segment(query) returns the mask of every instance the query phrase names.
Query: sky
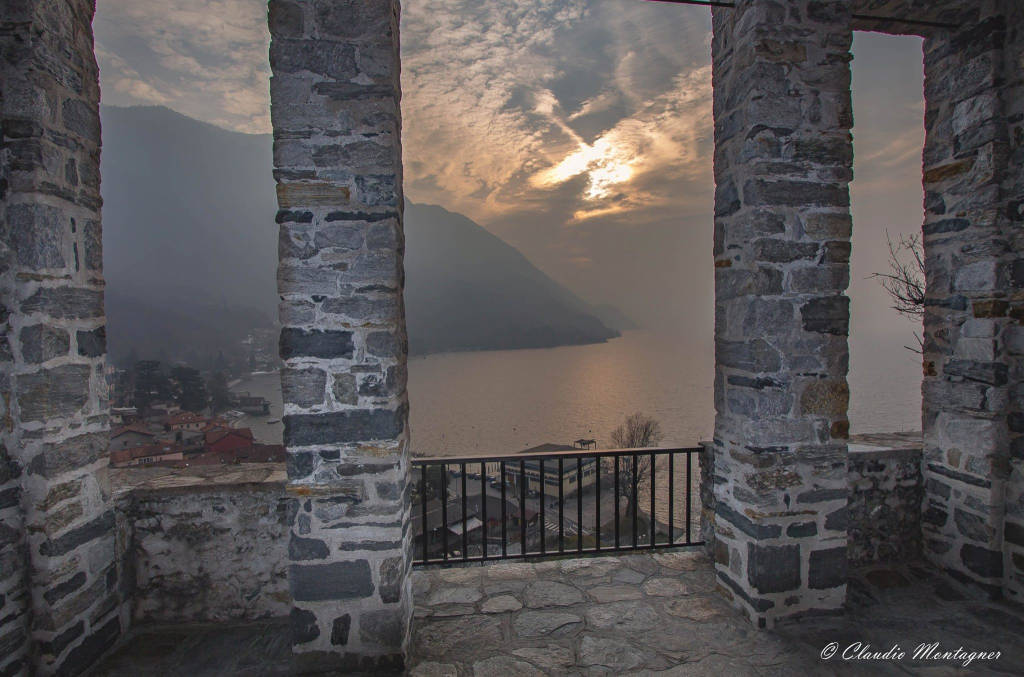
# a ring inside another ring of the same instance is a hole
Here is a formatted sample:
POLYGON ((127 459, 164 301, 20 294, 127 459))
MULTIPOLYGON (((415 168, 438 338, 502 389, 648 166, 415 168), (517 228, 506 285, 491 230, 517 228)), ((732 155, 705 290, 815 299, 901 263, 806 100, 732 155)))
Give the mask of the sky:
MULTIPOLYGON (((712 321, 712 151, 710 12, 707 8, 627 0, 405 0, 402 12, 403 147, 407 198, 463 213, 522 251, 536 265, 590 302, 611 302, 647 326, 670 325, 710 340, 712 321)), ((99 0, 94 22, 104 104, 158 104, 225 128, 252 133, 269 133, 266 0, 99 0)), ((887 310, 887 298, 868 274, 886 269, 885 233, 915 232, 921 224, 920 152, 923 139, 921 40, 857 33, 854 42, 855 179, 853 183, 854 247, 851 290, 854 331, 865 337, 886 335, 899 346, 912 340, 913 325, 887 310)))

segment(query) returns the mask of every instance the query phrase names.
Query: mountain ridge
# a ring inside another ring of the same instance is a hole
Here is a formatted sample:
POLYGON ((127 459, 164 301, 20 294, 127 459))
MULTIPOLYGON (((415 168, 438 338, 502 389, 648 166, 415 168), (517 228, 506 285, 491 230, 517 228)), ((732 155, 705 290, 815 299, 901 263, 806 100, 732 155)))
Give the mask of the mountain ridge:
MULTIPOLYGON (((193 119, 164 107, 101 107, 104 139, 102 162, 104 209, 104 249, 110 353, 115 364, 131 353, 210 363, 219 352, 239 351, 239 343, 251 329, 275 326, 277 309, 276 273, 278 236, 271 136, 239 133, 193 119)), ((537 269, 523 254, 465 216, 435 206, 406 202, 406 303, 411 353, 543 347, 604 341, 619 334, 599 320, 593 307, 537 269)))

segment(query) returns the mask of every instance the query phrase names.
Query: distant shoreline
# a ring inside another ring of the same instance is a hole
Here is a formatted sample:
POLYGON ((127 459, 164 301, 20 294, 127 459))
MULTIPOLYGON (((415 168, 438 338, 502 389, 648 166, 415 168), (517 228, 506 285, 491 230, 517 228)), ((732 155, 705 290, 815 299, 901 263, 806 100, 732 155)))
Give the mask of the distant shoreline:
POLYGON ((556 343, 548 345, 514 346, 510 347, 479 347, 452 349, 424 352, 410 352, 408 356, 411 359, 425 358, 430 356, 454 354, 491 352, 538 350, 544 350, 567 347, 573 347, 605 344, 623 337, 624 332, 637 330, 619 331, 616 336, 598 339, 575 342, 556 343))

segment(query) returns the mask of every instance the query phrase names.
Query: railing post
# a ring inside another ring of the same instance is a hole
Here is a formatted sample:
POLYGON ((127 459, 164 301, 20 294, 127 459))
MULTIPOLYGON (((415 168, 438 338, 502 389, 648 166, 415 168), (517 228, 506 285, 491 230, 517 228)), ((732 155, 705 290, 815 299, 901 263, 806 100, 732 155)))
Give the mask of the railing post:
POLYGON ((506 496, 506 486, 505 482, 506 464, 503 459, 500 463, 501 487, 501 500, 502 522, 501 526, 502 542, 502 557, 507 556, 507 519, 506 496))
POLYGON ((462 528, 462 559, 465 560, 468 556, 468 506, 466 464, 462 463, 460 467, 461 494, 462 528))
POLYGON ((685 495, 686 499, 685 515, 686 525, 686 544, 688 545, 692 542, 691 533, 691 524, 692 514, 691 516, 692 505, 693 483, 691 478, 692 464, 692 452, 686 453, 686 483, 687 483, 685 495))
POLYGON ((487 514, 487 479, 486 464, 481 460, 480 465, 481 476, 480 495, 482 522, 482 559, 487 560, 487 523, 488 519, 487 514))
POLYGON ((620 503, 619 480, 619 456, 617 453, 614 457, 614 521, 615 525, 614 536, 614 545, 617 550, 620 546, 620 503))
POLYGON ((448 524, 449 524, 447 511, 448 499, 448 472, 447 465, 441 464, 442 494, 441 500, 442 518, 442 543, 443 551, 442 556, 444 561, 448 561, 449 553, 448 524))
POLYGON ((669 539, 669 543, 675 543, 674 524, 674 508, 675 504, 674 495, 674 489, 675 469, 674 464, 675 452, 669 453, 669 539))
POLYGON ((428 543, 429 539, 428 520, 428 480, 427 465, 421 465, 421 512, 422 534, 422 546, 423 562, 429 561, 429 552, 428 543))
POLYGON ((581 552, 583 548, 583 519, 582 512, 583 490, 582 484, 583 480, 583 459, 578 458, 576 463, 577 483, 576 482, 577 490, 576 496, 577 510, 577 551, 581 552))
POLYGON ((525 460, 521 459, 520 464, 520 532, 521 555, 525 557, 527 550, 527 534, 526 511, 526 505, 527 485, 525 471, 525 460))
POLYGON ((541 554, 546 554, 546 480, 544 459, 539 459, 539 477, 540 497, 539 501, 540 513, 539 519, 540 541, 540 550, 541 554))
POLYGON ((631 511, 632 515, 631 526, 631 533, 632 547, 635 549, 638 545, 638 523, 639 501, 638 490, 639 492, 639 466, 637 453, 633 452, 631 456, 632 471, 631 478, 631 511))
POLYGON ((655 453, 650 453, 650 469, 651 473, 650 492, 650 545, 653 547, 656 543, 656 525, 657 523, 655 511, 656 507, 656 475, 655 470, 656 460, 655 453))
POLYGON ((563 488, 563 483, 564 467, 563 458, 559 456, 558 463, 559 478, 558 497, 559 504, 558 523, 558 549, 560 553, 564 551, 564 511, 563 488))
POLYGON ((597 457, 596 478, 595 503, 595 550, 601 551, 601 487, 602 461, 603 457, 597 457))

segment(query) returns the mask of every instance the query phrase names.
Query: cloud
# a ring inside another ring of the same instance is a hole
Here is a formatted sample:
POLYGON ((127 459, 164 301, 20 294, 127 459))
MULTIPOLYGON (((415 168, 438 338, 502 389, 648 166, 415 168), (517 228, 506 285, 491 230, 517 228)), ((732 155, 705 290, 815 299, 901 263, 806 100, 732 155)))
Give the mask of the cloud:
MULTIPOLYGON (((615 284, 605 271, 622 249, 617 233, 654 234, 664 243, 676 237, 678 216, 708 217, 711 201, 710 13, 704 8, 618 0, 404 0, 402 10, 403 145, 406 193, 413 201, 435 203, 466 214, 519 248, 545 270, 577 290, 590 282, 572 274, 589 275, 602 284, 615 284)), ((242 132, 270 132, 267 47, 266 0, 99 0, 95 28, 105 102, 122 105, 158 103, 205 121, 242 132)))
MULTIPOLYGON (((403 6, 403 104, 407 192, 415 199, 440 202, 484 221, 544 200, 552 188, 580 175, 585 178, 569 212, 578 216, 624 212, 653 197, 634 184, 650 173, 699 160, 699 137, 710 130, 691 121, 706 118, 710 88, 706 49, 707 19, 686 9, 606 0, 533 0, 512 4, 487 0, 407 0, 403 6)), ((269 133, 269 117, 266 8, 264 0, 99 0, 95 27, 106 103, 120 104, 164 104, 182 113, 240 131, 269 133)))
POLYGON ((187 115, 238 131, 264 133, 270 132, 269 103, 269 35, 266 19, 266 2, 262 0, 180 0, 170 3, 160 0, 98 0, 94 25, 104 102, 119 105, 162 104, 187 115))
POLYGON ((408 0, 403 9, 403 98, 405 156, 418 159, 406 168, 407 191, 416 199, 441 202, 483 221, 529 209, 552 198, 551 189, 572 181, 576 194, 558 193, 573 203, 566 211, 566 222, 630 211, 642 204, 664 201, 645 188, 645 177, 666 171, 681 176, 707 170, 710 102, 710 75, 706 40, 707 22, 685 8, 614 2, 538 1, 521 3, 511 12, 506 4, 474 0, 408 0), (680 172, 682 164, 704 163, 702 167, 680 172), (439 161, 418 161, 435 156, 439 161))

